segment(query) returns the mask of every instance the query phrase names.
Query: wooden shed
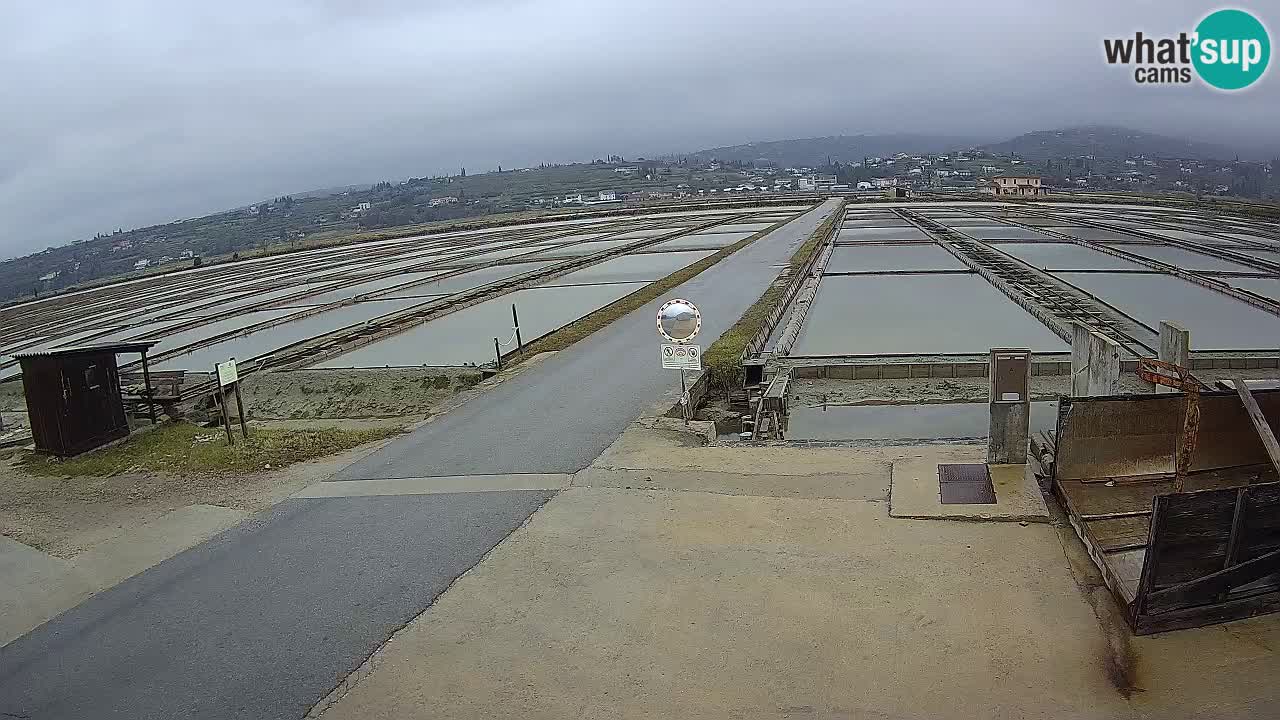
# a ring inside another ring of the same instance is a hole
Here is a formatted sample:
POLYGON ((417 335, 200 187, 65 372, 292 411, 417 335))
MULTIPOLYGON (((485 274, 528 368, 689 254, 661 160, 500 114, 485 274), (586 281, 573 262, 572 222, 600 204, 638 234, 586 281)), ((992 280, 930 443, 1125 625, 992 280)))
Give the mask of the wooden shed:
POLYGON ((156 343, 152 341, 69 347, 14 355, 20 361, 29 420, 36 450, 68 458, 129 435, 129 429, 122 396, 116 353, 141 353, 146 387, 145 398, 152 397, 145 353, 156 343))

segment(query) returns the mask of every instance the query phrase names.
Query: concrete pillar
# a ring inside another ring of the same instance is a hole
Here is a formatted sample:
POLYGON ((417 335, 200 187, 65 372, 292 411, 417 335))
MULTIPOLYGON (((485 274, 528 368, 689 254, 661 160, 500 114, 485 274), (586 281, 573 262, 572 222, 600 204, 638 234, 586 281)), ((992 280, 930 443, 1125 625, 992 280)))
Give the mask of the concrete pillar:
POLYGON ((1022 464, 1026 462, 1029 436, 1031 353, 1027 348, 992 348, 989 357, 989 406, 990 416, 988 458, 988 464, 1022 464))
POLYGON ((1114 340, 1079 323, 1073 323, 1072 362, 1072 396, 1077 397, 1115 394, 1117 390, 1120 370, 1120 346, 1114 340))
MULTIPOLYGON (((1159 327, 1159 338, 1160 342, 1158 359, 1190 369, 1190 353, 1189 330, 1178 324, 1166 321, 1161 321, 1159 327)), ((1156 393, 1170 393, 1179 391, 1173 388, 1157 385, 1154 387, 1156 393)))
POLYGON ((1092 330, 1079 322, 1072 322, 1071 367, 1072 385, 1071 396, 1076 397, 1088 396, 1088 380, 1089 350, 1092 339, 1092 330))

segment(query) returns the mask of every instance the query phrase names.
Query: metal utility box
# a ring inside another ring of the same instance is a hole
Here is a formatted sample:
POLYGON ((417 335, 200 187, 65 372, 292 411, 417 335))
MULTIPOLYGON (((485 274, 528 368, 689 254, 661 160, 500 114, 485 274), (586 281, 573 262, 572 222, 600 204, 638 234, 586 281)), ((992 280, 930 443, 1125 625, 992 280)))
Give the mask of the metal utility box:
POLYGON ((36 450, 68 458, 129 435, 129 428, 122 399, 116 353, 145 353, 155 342, 76 347, 15 355, 20 362, 29 420, 36 450))
POLYGON ((991 402, 1029 402, 1030 367, 1031 363, 1030 351, 1023 349, 992 349, 990 358, 991 402))
POLYGON ((1020 464, 1026 462, 1029 430, 1030 396, 1031 352, 1025 348, 994 348, 990 350, 988 369, 990 392, 989 408, 990 420, 988 450, 988 464, 1020 464))

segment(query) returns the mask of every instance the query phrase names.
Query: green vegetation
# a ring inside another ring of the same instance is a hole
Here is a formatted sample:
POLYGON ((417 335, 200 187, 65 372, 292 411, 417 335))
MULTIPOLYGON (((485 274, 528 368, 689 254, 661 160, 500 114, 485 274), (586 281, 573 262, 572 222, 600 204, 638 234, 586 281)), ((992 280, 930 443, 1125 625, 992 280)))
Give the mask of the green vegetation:
POLYGON ((273 429, 251 428, 248 440, 240 436, 238 427, 234 427, 236 445, 226 446, 225 430, 219 427, 205 428, 186 422, 172 422, 138 434, 115 446, 66 460, 31 453, 20 461, 21 470, 34 475, 51 476, 104 477, 126 472, 140 472, 207 475, 257 472, 267 468, 276 469, 293 463, 319 458, 400 433, 400 428, 382 428, 355 430, 334 428, 312 429, 273 429))
POLYGON ((843 214, 843 205, 830 215, 795 252, 778 278, 744 314, 737 322, 704 352, 702 357, 703 369, 709 387, 713 392, 726 393, 733 388, 742 386, 743 378, 743 357, 748 344, 763 328, 768 317, 783 300, 790 279, 804 266, 830 235, 843 214))
POLYGON ((433 375, 424 377, 419 384, 425 389, 432 389, 441 390, 446 389, 451 386, 452 378, 448 375, 433 375))
POLYGON ((525 353, 514 362, 543 352, 562 350, 603 328, 625 315, 663 295, 777 228, 783 226, 787 221, 780 221, 695 263, 675 272, 663 279, 650 284, 580 319, 525 346, 525 353))

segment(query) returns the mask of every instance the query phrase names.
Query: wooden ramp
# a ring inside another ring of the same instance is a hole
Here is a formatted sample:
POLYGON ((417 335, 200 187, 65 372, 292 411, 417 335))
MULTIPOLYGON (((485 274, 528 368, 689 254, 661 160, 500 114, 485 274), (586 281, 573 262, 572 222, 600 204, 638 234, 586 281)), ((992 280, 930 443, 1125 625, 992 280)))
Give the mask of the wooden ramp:
POLYGON ((1254 419, 1263 417, 1272 429, 1280 427, 1280 391, 1255 392, 1256 415, 1235 392, 1201 395, 1201 432, 1183 492, 1174 492, 1174 458, 1180 438, 1183 396, 1174 394, 1066 399, 1061 404, 1055 445, 1054 486, 1075 528, 1118 601, 1126 608, 1133 631, 1142 634, 1231 620, 1280 609, 1280 477, 1254 419))

